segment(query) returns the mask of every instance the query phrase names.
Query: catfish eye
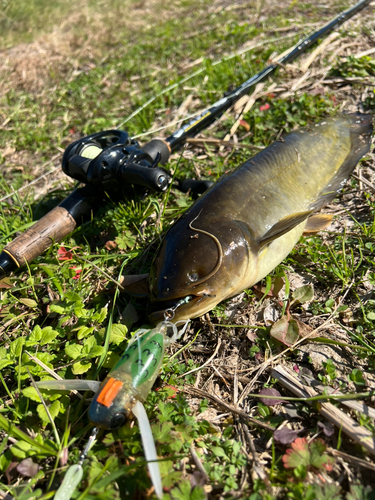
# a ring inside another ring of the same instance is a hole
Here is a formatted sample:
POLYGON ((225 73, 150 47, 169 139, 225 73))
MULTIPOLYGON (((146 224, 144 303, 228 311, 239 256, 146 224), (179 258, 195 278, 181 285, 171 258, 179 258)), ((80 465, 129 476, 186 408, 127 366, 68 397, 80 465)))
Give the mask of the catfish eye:
POLYGON ((198 274, 193 272, 189 274, 188 273, 188 277, 191 282, 194 282, 198 281, 198 274))
POLYGON ((125 423, 126 419, 125 415, 122 413, 116 413, 111 420, 110 424, 110 428, 113 429, 117 429, 119 428, 125 423))

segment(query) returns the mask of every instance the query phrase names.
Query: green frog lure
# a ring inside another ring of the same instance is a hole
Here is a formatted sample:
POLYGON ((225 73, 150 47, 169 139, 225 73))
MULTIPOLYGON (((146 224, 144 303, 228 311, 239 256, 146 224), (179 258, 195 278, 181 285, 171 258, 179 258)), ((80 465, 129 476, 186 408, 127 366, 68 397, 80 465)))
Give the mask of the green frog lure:
POLYGON ((55 500, 68 500, 82 479, 83 473, 82 464, 88 452, 95 441, 99 428, 114 430, 120 428, 132 414, 137 418, 151 480, 157 496, 162 499, 162 484, 157 455, 150 425, 143 403, 146 399, 157 377, 162 364, 165 349, 183 335, 189 322, 184 322, 183 328, 178 332, 176 325, 167 320, 173 319, 176 308, 186 302, 186 298, 173 308, 166 311, 165 320, 152 329, 141 329, 137 331, 119 360, 102 383, 91 380, 49 380, 37 382, 37 386, 42 389, 65 390, 89 390, 96 393, 90 405, 88 415, 90 420, 94 426, 91 435, 78 463, 69 468, 61 485, 55 494, 55 500), (168 336, 167 331, 172 331, 174 335, 168 336))

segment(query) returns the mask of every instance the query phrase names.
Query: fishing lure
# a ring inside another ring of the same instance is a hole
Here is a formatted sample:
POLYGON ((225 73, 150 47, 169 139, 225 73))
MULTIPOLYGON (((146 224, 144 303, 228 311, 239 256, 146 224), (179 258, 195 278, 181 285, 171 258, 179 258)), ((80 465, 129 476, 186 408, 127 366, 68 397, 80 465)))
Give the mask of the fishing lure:
POLYGON ((184 322, 183 328, 179 331, 170 321, 174 316, 176 308, 191 298, 187 298, 178 302, 173 308, 167 310, 164 321, 158 324, 155 328, 138 330, 132 339, 121 357, 102 383, 91 380, 50 380, 37 382, 37 386, 42 389, 65 390, 90 390, 96 393, 89 407, 88 416, 94 426, 91 435, 78 463, 69 468, 65 477, 55 496, 55 500, 68 500, 81 480, 83 473, 82 464, 90 448, 94 444, 99 428, 114 430, 120 428, 132 414, 137 418, 140 430, 142 442, 152 483, 157 497, 162 498, 162 484, 156 450, 148 417, 143 405, 157 377, 162 364, 165 349, 183 335, 189 322, 184 322), (169 331, 173 332, 172 336, 168 335, 169 331))

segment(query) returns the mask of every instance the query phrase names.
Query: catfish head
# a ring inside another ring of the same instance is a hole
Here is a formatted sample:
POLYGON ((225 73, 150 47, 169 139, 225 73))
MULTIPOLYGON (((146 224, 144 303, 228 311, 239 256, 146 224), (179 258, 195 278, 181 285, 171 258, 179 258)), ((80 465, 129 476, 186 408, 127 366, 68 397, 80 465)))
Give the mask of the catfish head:
POLYGON ((206 213, 196 204, 190 212, 182 217, 168 232, 152 265, 149 280, 150 297, 149 318, 154 323, 163 320, 165 311, 169 309, 173 311, 176 305, 184 301, 174 312, 173 322, 194 318, 203 315, 223 300, 243 290, 242 283, 245 276, 249 276, 249 267, 253 266, 256 275, 256 264, 257 244, 246 224, 232 220, 225 216, 218 221, 218 217, 208 211, 206 213))

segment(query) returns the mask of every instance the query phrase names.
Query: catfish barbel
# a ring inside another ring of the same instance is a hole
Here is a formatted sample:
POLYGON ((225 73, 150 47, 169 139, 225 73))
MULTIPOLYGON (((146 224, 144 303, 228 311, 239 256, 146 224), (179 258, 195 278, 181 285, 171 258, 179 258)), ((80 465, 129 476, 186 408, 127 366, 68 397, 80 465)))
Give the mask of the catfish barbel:
POLYGON ((246 162, 229 175, 223 177, 194 203, 170 228, 153 263, 149 277, 150 299, 150 318, 154 323, 163 318, 164 311, 183 298, 190 296, 190 300, 177 310, 173 321, 195 318, 209 311, 220 302, 239 293, 258 282, 277 266, 291 251, 304 231, 316 231, 325 227, 331 218, 323 214, 313 215, 336 196, 363 155, 369 151, 371 140, 372 124, 370 115, 351 112, 293 132, 268 147, 246 162))

